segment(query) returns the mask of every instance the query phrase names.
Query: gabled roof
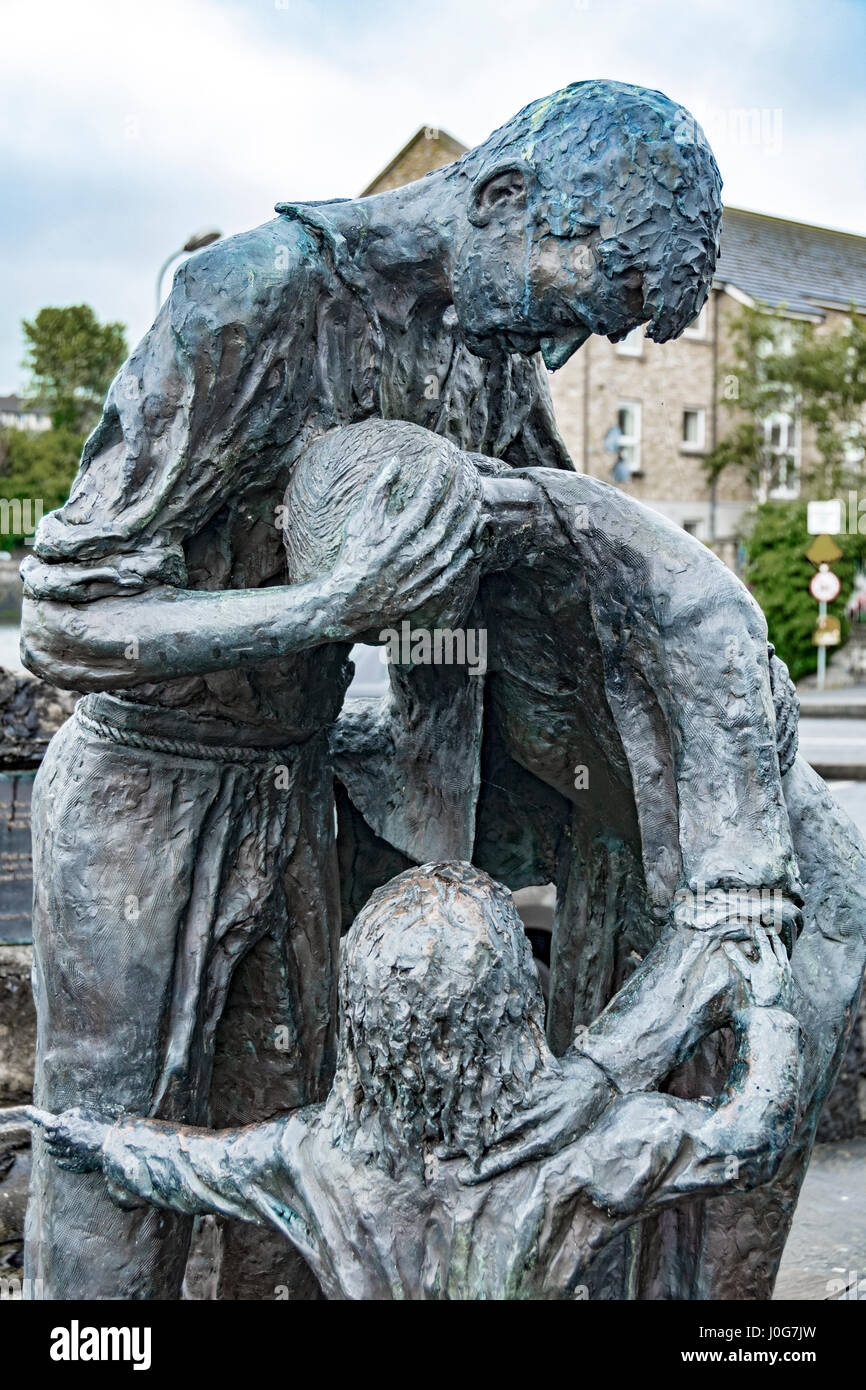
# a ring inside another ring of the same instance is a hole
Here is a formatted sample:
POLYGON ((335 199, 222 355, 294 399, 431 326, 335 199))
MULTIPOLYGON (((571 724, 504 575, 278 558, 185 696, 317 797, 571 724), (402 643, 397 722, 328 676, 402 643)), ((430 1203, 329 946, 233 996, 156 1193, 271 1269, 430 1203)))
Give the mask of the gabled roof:
POLYGON ((7 414, 43 416, 47 418, 48 412, 45 406, 36 401, 25 399, 16 394, 0 395, 0 413, 7 414))
POLYGON ((441 128, 422 125, 416 132, 361 193, 362 197, 401 185, 458 159, 467 151, 467 147, 441 128), (409 166, 403 178, 400 168, 405 162, 409 166))
POLYGON ((735 208, 724 207, 721 252, 715 275, 716 284, 730 284, 748 297, 775 307, 783 305, 793 312, 820 319, 824 308, 847 310, 852 302, 866 313, 866 237, 735 208))

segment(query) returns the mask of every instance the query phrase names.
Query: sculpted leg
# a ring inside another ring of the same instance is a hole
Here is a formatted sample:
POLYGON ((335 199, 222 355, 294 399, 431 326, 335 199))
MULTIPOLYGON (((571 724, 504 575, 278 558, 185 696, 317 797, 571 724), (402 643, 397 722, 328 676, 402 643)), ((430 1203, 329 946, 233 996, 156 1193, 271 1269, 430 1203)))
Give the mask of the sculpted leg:
MULTIPOLYGON (((34 984, 38 1018, 35 1094, 48 1109, 77 1104, 101 1105, 113 1113, 150 1110, 159 1070, 154 1040, 162 1026, 174 965, 177 918, 160 898, 170 892, 171 863, 128 838, 123 818, 115 813, 120 800, 147 817, 165 805, 145 762, 94 745, 72 719, 51 744, 34 789, 34 984)), ((30 1277, 42 1279, 45 1298, 178 1298, 191 1222, 186 1217, 150 1210, 123 1211, 110 1200, 103 1180, 96 1173, 62 1173, 46 1156, 42 1138, 35 1134, 32 1184, 27 1216, 27 1266, 30 1277)))

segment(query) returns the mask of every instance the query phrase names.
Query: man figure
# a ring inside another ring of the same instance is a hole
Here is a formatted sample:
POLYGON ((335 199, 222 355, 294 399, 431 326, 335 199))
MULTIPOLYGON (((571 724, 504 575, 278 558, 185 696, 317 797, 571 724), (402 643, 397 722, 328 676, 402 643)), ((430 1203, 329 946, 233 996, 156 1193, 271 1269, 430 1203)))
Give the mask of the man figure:
MULTIPOLYGON (((400 191, 324 205, 281 204, 276 221, 211 247, 182 266, 154 326, 115 379, 66 506, 43 520, 25 575, 22 651, 27 666, 57 685, 91 693, 49 751, 34 791, 35 983, 39 1028, 35 1094, 51 1110, 79 1101, 116 1114, 144 1113, 196 1123, 250 1122, 323 1095, 332 1071, 336 882, 325 731, 338 714, 350 673, 340 644, 460 582, 478 515, 478 492, 427 494, 413 518, 418 540, 385 535, 376 547, 359 528, 330 587, 287 587, 279 524, 283 493, 303 447, 331 428, 367 418, 410 421, 513 465, 567 466, 537 354, 555 369, 594 331, 619 339, 643 321, 658 342, 679 334, 704 304, 715 261, 720 214, 719 175, 702 133, 662 94, 605 81, 575 84, 531 106, 456 164, 400 191)), ((29 1213, 28 1268, 50 1297, 177 1297, 191 1222, 179 1217, 119 1213, 93 1176, 56 1173, 37 1149, 29 1213)), ((278 1253, 252 1255, 259 1274, 222 1289, 254 1295, 288 1281, 278 1253)), ((245 1270, 238 1250, 225 1267, 245 1270)))
POLYGON ((545 1043, 542 1000, 529 944, 508 891, 467 864, 440 864, 404 873, 373 895, 342 944, 340 1050, 328 1101, 245 1129, 217 1132, 133 1118, 111 1124, 77 1109, 59 1117, 43 1116, 50 1153, 63 1167, 103 1172, 119 1201, 153 1203, 180 1213, 212 1212, 274 1227, 303 1254, 331 1299, 572 1299, 593 1252, 649 1211, 697 1193, 754 1186, 771 1179, 792 1129, 796 1108, 798 1066, 797 1025, 785 1006, 789 978, 784 954, 761 929, 754 961, 732 941, 698 953, 678 928, 666 935, 609 1013, 605 1029, 635 1066, 634 1084, 616 1084, 576 1046, 557 1062, 545 1043), (652 1091, 690 1040, 716 1026, 721 1018, 735 1024, 741 1043, 736 1078, 715 1101, 692 1102, 652 1091), (548 1131, 549 1156, 495 1167, 502 1131, 529 1126, 553 1096, 558 1120, 548 1131), (650 992, 665 1041, 635 1038, 629 1019, 650 992))

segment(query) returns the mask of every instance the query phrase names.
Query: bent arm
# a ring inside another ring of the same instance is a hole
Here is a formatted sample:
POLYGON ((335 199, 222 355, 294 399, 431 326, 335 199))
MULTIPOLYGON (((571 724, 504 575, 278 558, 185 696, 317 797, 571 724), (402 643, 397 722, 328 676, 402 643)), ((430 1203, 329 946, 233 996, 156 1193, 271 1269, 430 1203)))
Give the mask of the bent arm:
POLYGON ((791 1013, 775 1008, 747 1009, 737 1021, 738 1054, 726 1088, 716 1102, 691 1101, 658 1093, 624 1096, 614 1101, 598 1124, 571 1148, 567 1164, 556 1170, 551 1181, 561 1185, 555 1197, 568 1201, 583 1194, 611 1216, 642 1216, 685 1196, 751 1188, 771 1180, 792 1137, 797 1116, 799 1069, 799 1028, 791 1013))
POLYGON ((803 900, 782 792, 765 619, 745 587, 709 549, 643 505, 596 479, 544 469, 529 469, 515 477, 485 480, 485 500, 495 544, 504 554, 508 533, 543 534, 540 548, 572 556, 576 571, 589 577, 588 595, 605 669, 605 693, 640 795, 641 829, 645 872, 653 906, 662 914, 678 886, 777 890, 795 906, 803 900))
POLYGON ((22 612, 21 656, 29 670, 61 688, 95 690, 125 689, 138 684, 213 672, 282 657, 331 640, 352 640, 353 633, 342 618, 338 595, 325 583, 212 593, 183 590, 162 586, 126 596, 73 604, 24 597, 22 612))

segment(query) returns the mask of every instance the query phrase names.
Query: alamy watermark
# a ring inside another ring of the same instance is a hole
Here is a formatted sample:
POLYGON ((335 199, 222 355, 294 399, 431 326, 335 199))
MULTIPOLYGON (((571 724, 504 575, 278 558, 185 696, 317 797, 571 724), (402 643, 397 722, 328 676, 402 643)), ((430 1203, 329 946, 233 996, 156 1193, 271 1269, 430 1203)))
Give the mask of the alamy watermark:
POLYGON ((0 1275, 0 1301, 35 1301, 44 1299, 44 1284, 41 1278, 32 1279, 15 1274, 4 1276, 0 1275))
POLYGON ((785 920, 786 897, 783 891, 774 888, 720 887, 708 887, 699 881, 694 888, 686 887, 678 889, 674 894, 673 903, 675 919, 682 924, 704 929, 722 922, 738 919, 750 920, 781 928, 785 920))
POLYGON ((856 490, 848 490, 846 499, 841 497, 832 499, 832 503, 839 509, 838 520, 838 527, 834 527, 832 534, 866 535, 866 496, 861 497, 856 490))
POLYGON ((697 129, 702 129, 711 146, 716 150, 726 146, 756 146, 767 155, 774 156, 781 154, 783 134, 783 108, 733 107, 704 106, 696 109, 694 116, 684 108, 679 111, 674 136, 678 144, 695 144, 697 129))
POLYGON ((26 544, 32 544, 35 532, 43 514, 43 499, 12 499, 0 498, 0 535, 9 536, 23 536, 26 544))
POLYGON ((447 665, 466 666, 469 675, 478 676, 485 674, 487 669, 487 629, 413 628, 409 620, 403 620, 400 629, 388 628, 379 631, 379 641, 383 643, 388 663, 396 665, 447 665))

